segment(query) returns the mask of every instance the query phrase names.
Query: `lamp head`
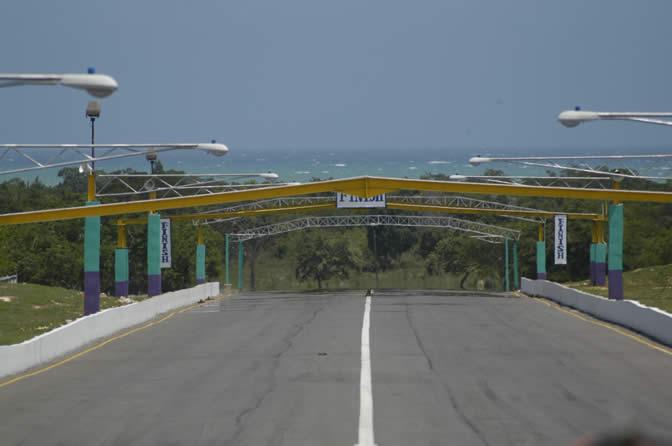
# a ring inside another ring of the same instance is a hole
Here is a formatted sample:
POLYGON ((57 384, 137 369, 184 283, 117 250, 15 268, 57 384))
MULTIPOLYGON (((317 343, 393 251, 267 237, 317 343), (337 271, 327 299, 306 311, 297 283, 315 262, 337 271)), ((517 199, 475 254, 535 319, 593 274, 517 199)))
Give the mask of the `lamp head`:
POLYGON ((203 150, 212 155, 220 157, 226 155, 229 149, 226 145, 217 143, 214 139, 211 143, 206 143, 198 144, 196 148, 203 150))
POLYGON ((596 112, 577 110, 568 110, 560 113, 557 119, 565 126, 570 128, 578 126, 582 122, 600 119, 599 114, 596 112))
POLYGON ((469 163, 473 166, 479 166, 480 164, 490 162, 491 160, 490 158, 477 156, 469 159, 469 163))
POLYGON ((92 74, 66 74, 62 75, 61 84, 68 87, 86 90, 92 96, 101 98, 109 96, 118 89, 118 84, 116 80, 110 76, 107 75, 91 73, 92 74))

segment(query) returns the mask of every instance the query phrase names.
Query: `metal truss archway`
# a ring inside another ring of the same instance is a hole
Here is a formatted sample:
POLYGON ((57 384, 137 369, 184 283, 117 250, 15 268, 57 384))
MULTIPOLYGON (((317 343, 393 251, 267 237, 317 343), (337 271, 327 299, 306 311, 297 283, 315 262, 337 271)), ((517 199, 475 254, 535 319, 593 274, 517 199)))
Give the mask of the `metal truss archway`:
POLYGON ((508 228, 448 217, 430 216, 373 215, 350 215, 342 216, 307 217, 275 224, 239 230, 235 233, 229 234, 233 241, 244 241, 303 229, 321 227, 344 227, 377 226, 433 227, 454 230, 470 233, 475 237, 491 243, 501 243, 506 238, 518 240, 520 236, 520 231, 508 228))

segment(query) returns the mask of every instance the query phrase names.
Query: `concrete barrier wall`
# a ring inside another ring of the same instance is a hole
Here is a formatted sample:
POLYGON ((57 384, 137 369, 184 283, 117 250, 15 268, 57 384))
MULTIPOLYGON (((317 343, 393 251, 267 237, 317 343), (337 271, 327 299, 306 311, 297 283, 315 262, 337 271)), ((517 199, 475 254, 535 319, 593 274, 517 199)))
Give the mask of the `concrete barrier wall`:
POLYGON ((130 327, 152 320, 157 316, 198 302, 199 300, 220 295, 219 282, 210 282, 191 288, 167 293, 136 303, 106 310, 80 318, 70 323, 19 344, 0 346, 0 377, 11 375, 46 363, 58 357, 78 349, 98 339, 103 338, 130 327))
POLYGON ((521 291, 527 295, 543 297, 576 309, 600 319, 620 325, 641 333, 666 345, 672 346, 672 315, 656 308, 652 308, 630 300, 611 300, 569 288, 556 283, 544 280, 532 280, 523 278, 521 282, 521 291))

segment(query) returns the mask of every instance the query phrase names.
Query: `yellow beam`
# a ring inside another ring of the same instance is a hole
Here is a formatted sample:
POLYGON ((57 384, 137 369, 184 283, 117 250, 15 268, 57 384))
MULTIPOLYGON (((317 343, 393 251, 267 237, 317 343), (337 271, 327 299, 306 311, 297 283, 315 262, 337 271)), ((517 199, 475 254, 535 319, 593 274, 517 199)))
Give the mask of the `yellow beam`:
POLYGON ((472 194, 527 196, 582 199, 655 202, 672 203, 672 193, 667 192, 587 189, 560 187, 542 187, 518 185, 499 185, 480 183, 471 183, 368 177, 324 181, 298 185, 289 185, 242 191, 234 191, 203 195, 140 201, 37 211, 0 215, 0 225, 30 223, 82 218, 89 216, 104 216, 213 205, 235 202, 275 198, 326 192, 340 192, 367 197, 399 190, 412 190, 472 194))
MULTIPOLYGON (((535 211, 502 209, 488 209, 476 208, 454 207, 435 205, 431 205, 411 204, 403 202, 387 201, 387 208, 412 211, 431 212, 442 212, 449 213, 470 214, 493 215, 528 217, 551 218, 557 213, 547 211, 535 211)), ((567 213, 569 219, 602 220, 606 217, 600 214, 582 213, 567 213)))
MULTIPOLYGON (((336 208, 336 203, 326 203, 324 204, 307 205, 287 207, 276 207, 263 209, 259 209, 202 214, 184 214, 172 216, 165 215, 164 218, 170 218, 175 221, 182 220, 192 220, 190 221, 224 218, 259 216, 284 213, 303 212, 332 209, 336 208)), ((134 219, 118 219, 116 225, 137 224, 143 224, 147 222, 147 217, 134 219)))
MULTIPOLYGON (((545 211, 510 210, 506 209, 488 209, 414 204, 404 202, 388 201, 387 208, 407 211, 436 212, 463 214, 497 215, 548 218, 552 218, 556 213, 545 211)), ((195 221, 208 219, 257 216, 298 212, 306 212, 332 209, 336 208, 336 203, 325 203, 321 204, 315 204, 286 207, 276 207, 260 209, 201 214, 184 214, 169 217, 173 220, 188 220, 195 221)), ((567 213, 569 219, 603 220, 607 218, 601 214, 579 213, 567 213)), ((147 223, 147 218, 139 218, 135 219, 117 219, 117 225, 143 224, 147 223)), ((358 208, 353 210, 366 211, 368 208, 358 208)))

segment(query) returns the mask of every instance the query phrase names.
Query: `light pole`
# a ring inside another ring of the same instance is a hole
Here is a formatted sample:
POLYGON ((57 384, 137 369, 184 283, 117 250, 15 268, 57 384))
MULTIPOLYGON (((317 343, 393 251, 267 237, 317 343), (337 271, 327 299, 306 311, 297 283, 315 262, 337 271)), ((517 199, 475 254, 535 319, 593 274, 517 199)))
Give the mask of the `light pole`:
MULTIPOLYGON (((95 74, 95 69, 89 67, 88 74, 0 74, 0 88, 27 85, 61 85, 73 88, 86 90, 90 95, 97 97, 106 97, 118 90, 118 82, 110 76, 101 74, 95 74)), ((99 274, 100 254, 100 217, 87 217, 85 221, 84 254, 85 258, 84 311, 85 315, 99 311, 100 280, 99 274)), ((91 101, 87 107, 86 114, 91 120, 91 168, 89 168, 87 205, 98 204, 95 200, 95 178, 94 173, 95 145, 94 121, 100 114, 100 104, 96 101, 91 101)), ((23 157, 32 161, 39 167, 45 166, 22 153, 23 157)))
MULTIPOLYGON (((474 166, 492 162, 502 162, 567 171, 575 171, 598 176, 589 178, 593 181, 610 178, 615 189, 620 188, 620 183, 624 177, 633 178, 651 178, 638 175, 633 169, 626 169, 617 173, 604 171, 591 167, 584 163, 592 160, 622 160, 654 158, 659 159, 672 159, 672 155, 636 155, 588 156, 541 156, 519 157, 485 157, 480 155, 470 158, 469 163, 474 166), (570 165, 577 162, 583 162, 583 166, 570 165)), ((609 268, 612 279, 609 283, 610 299, 622 299, 622 239, 623 235, 622 214, 622 205, 613 204, 621 207, 609 211, 609 226, 613 241, 609 246, 609 250, 613 252, 610 257, 613 262, 609 268)), ((601 239, 591 243, 590 253, 591 279, 598 285, 605 285, 605 276, 600 272, 600 268, 604 268, 606 257, 606 246, 601 239)), ((547 275, 545 265, 545 239, 541 228, 537 245, 537 279, 546 279, 547 275)), ((574 111, 579 114, 564 115, 563 119, 577 119, 584 116, 590 120, 595 119, 593 112, 586 112, 574 111)), ((496 181, 497 177, 485 176, 480 178, 496 181)), ((457 176, 450 179, 463 179, 457 176)), ((562 177, 547 177, 551 179, 562 177)), ((595 224, 601 225, 601 221, 595 224)), ((568 126, 575 126, 579 123, 568 126)))
MULTIPOLYGON (((93 166, 96 161, 101 161, 146 155, 149 151, 162 152, 182 149, 201 150, 215 156, 227 155, 228 149, 224 144, 220 144, 213 140, 209 143, 143 144, 96 144, 94 139, 90 145, 70 144, 43 144, 39 145, 23 144, 1 144, 0 148, 5 150, 0 156, 4 156, 11 151, 16 152, 34 165, 30 167, 0 171, 0 175, 72 165, 80 165, 80 172, 88 174, 87 205, 97 204, 96 197, 95 178, 93 166), (50 151, 54 149, 60 149, 59 156, 66 152, 76 156, 77 160, 41 162, 27 152, 34 149, 40 152, 50 151), (101 155, 95 155, 95 148, 108 149, 101 155), (120 154, 111 154, 115 151, 124 151, 120 154), (91 154, 87 153, 87 149, 91 149, 91 154)), ((86 217, 85 222, 84 252, 85 262, 84 269, 85 273, 84 294, 85 292, 84 313, 89 314, 98 312, 100 304, 100 217, 86 217)), ((127 250, 125 243, 117 248, 115 264, 127 264, 127 250)), ((120 283, 128 279, 119 278, 120 283)), ((96 137, 93 131, 92 139, 96 137)), ((88 113, 87 117, 92 118, 88 113)))
POLYGON ((68 87, 87 91, 91 95, 97 97, 107 97, 116 91, 119 86, 116 80, 112 76, 101 74, 96 74, 94 68, 88 68, 88 74, 0 74, 0 88, 9 87, 31 85, 62 85, 68 87))
MULTIPOLYGON (((607 248, 609 299, 623 300, 623 219, 623 205, 615 201, 609 205, 609 242, 607 248)), ((585 122, 600 120, 624 120, 657 125, 672 126, 672 113, 666 112, 598 112, 581 110, 579 106, 572 110, 567 110, 560 113, 557 119, 565 126, 571 128, 585 122)), ((668 158, 672 155, 647 155, 651 158, 668 158)), ((594 252, 603 253, 599 241, 594 252)), ((615 189, 620 189, 620 182, 615 179, 614 184, 615 189)), ((600 259, 595 259, 598 264, 600 259)))
POLYGON ((580 109, 580 107, 577 107, 573 110, 567 110, 560 113, 557 118, 565 127, 575 127, 584 122, 599 120, 624 120, 659 125, 672 126, 672 113, 666 112, 605 112, 585 111, 580 109))
POLYGON ((209 143, 183 143, 161 144, 39 144, 0 144, 0 150, 5 149, 0 155, 0 159, 10 152, 15 152, 34 165, 27 167, 0 171, 0 175, 19 173, 36 170, 74 165, 80 165, 82 173, 88 163, 139 156, 145 156, 150 149, 159 152, 178 150, 202 150, 213 156, 223 156, 228 153, 228 149, 224 144, 220 144, 213 140, 209 143), (76 159, 56 162, 52 160, 40 162, 34 158, 35 154, 29 151, 45 152, 54 149, 60 149, 60 153, 55 157, 60 158, 66 153, 77 158, 76 159), (107 149, 104 153, 94 158, 83 150, 90 149, 107 149), (118 151, 124 152, 111 154, 118 151))
MULTIPOLYGON (((85 278, 84 287, 84 315, 96 313, 100 310, 100 237, 101 217, 85 217, 84 244, 84 274, 85 278)), ((91 125, 91 167, 88 171, 87 185, 87 200, 86 205, 97 205, 101 203, 95 200, 95 190, 96 186, 95 173, 95 142, 95 119, 100 116, 101 109, 99 101, 91 101, 87 104, 86 113, 86 117, 90 119, 91 125)))

